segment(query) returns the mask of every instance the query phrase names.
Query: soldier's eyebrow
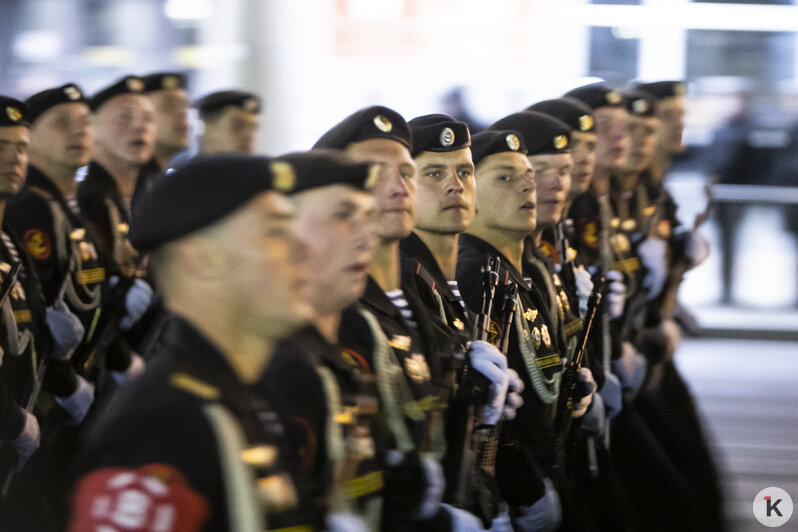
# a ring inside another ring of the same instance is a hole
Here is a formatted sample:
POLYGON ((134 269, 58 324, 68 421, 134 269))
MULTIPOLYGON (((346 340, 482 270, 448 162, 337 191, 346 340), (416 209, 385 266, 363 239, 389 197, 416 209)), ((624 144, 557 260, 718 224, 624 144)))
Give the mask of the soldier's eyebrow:
POLYGON ((433 169, 438 170, 442 170, 446 168, 446 165, 438 163, 429 163, 422 167, 421 169, 422 173, 424 171, 433 169))

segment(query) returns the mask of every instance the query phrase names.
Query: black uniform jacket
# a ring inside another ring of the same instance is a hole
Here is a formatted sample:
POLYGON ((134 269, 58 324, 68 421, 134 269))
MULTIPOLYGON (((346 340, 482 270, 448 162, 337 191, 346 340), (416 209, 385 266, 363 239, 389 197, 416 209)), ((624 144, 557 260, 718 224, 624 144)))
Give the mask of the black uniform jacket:
MULTIPOLYGON (((294 482, 285 465, 285 429, 273 403, 262 389, 242 382, 218 349, 185 319, 172 314, 162 329, 158 352, 154 354, 144 373, 116 391, 91 430, 79 456, 79 481, 91 472, 108 468, 137 468, 151 464, 165 465, 175 469, 185 477, 191 490, 200 495, 209 506, 210 512, 205 530, 236 530, 236 518, 243 512, 252 512, 257 518, 280 504, 295 505, 289 501, 296 492, 294 482), (244 507, 231 508, 230 501, 243 496, 244 507), (243 466, 243 474, 236 475, 233 468, 243 466), (252 500, 266 501, 266 509, 252 500), (242 440, 236 441, 235 433, 241 434, 242 440)), ((81 504, 91 504, 84 499, 81 504)))

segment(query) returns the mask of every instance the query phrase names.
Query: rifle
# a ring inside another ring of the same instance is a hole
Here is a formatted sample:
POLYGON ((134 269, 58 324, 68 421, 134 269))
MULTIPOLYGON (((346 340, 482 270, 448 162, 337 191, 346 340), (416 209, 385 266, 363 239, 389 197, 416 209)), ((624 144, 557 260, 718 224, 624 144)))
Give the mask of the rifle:
MULTIPOLYGON (((481 518, 487 528, 494 517, 492 494, 485 488, 483 480, 486 472, 478 457, 491 433, 480 427, 483 417, 482 406, 490 385, 486 378, 474 371, 466 357, 459 380, 458 402, 465 404, 464 425, 456 434, 462 446, 457 455, 456 469, 457 474, 449 487, 453 504, 458 507, 471 510, 481 518)), ((491 317, 496 288, 499 282, 500 258, 491 256, 481 270, 483 295, 480 313, 476 315, 472 336, 473 340, 488 341, 490 333, 491 317)))
POLYGON ((578 379, 578 373, 585 361, 587 344, 601 299, 601 294, 606 280, 602 277, 597 280, 589 297, 585 326, 582 330, 578 345, 577 351, 563 374, 560 390, 560 399, 557 406, 557 412, 555 420, 555 449, 563 449, 570 430, 578 379))
POLYGON ((575 316, 579 317, 579 306, 577 294, 575 269, 574 261, 569 251, 570 247, 570 243, 566 235, 564 226, 565 220, 557 224, 553 227, 555 246, 559 260, 560 272, 570 307, 575 316))

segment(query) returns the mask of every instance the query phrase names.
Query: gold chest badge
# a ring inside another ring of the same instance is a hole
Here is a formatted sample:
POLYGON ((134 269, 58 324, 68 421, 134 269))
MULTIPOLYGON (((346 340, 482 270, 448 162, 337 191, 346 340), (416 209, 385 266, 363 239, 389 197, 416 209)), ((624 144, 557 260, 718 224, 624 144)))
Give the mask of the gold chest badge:
POLYGON ((430 379, 430 371, 426 361, 422 354, 415 353, 404 359, 405 370, 408 376, 415 382, 419 383, 424 382, 430 379))

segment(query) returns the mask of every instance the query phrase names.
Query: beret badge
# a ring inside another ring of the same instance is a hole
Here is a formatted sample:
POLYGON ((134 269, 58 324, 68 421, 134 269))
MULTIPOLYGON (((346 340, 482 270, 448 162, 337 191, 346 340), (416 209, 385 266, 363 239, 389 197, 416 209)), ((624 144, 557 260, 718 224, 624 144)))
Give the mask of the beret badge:
POLYGON ((11 106, 6 106, 6 112, 10 120, 14 122, 19 122, 22 118, 22 114, 18 108, 11 106))
POLYGON ((553 140, 553 144, 555 148, 559 150, 564 149, 566 148, 568 144, 568 140, 566 136, 564 135, 557 135, 553 140))
POLYGON ((519 137, 513 133, 506 135, 505 140, 509 149, 513 151, 518 151, 521 145, 519 137))
POLYGON ((275 161, 270 163, 270 169, 273 175, 273 188, 282 192, 288 192, 292 190, 296 183, 296 175, 293 168, 289 163, 282 161, 275 161))
POLYGON ((455 141, 455 135, 454 131, 450 128, 446 126, 441 132, 439 139, 442 146, 447 147, 452 146, 455 141))
POLYGON ((593 126, 594 122, 592 116, 588 115, 581 115, 579 118, 579 127, 580 131, 586 131, 590 130, 593 126))
POLYGON ((388 133, 392 131, 393 126, 389 119, 382 115, 378 115, 374 117, 373 121, 375 125, 378 129, 384 133, 388 133))

